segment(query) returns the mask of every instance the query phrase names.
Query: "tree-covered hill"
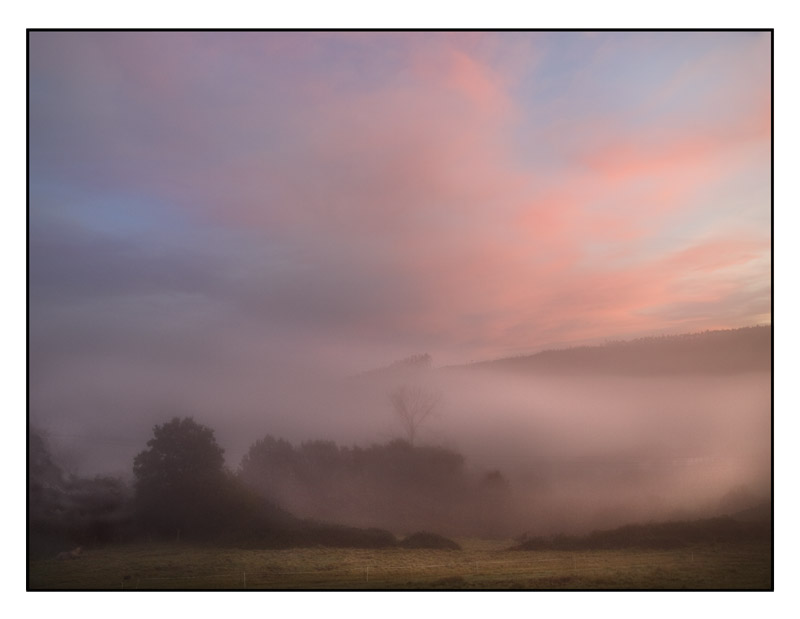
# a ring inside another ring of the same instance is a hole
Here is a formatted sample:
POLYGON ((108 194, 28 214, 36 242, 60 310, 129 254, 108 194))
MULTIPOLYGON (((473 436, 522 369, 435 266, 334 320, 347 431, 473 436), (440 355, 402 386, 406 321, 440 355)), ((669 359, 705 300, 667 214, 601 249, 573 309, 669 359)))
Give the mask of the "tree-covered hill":
POLYGON ((682 374, 725 374, 741 372, 770 371, 772 367, 772 326, 758 326, 729 330, 706 331, 700 333, 644 338, 628 341, 616 341, 597 346, 584 346, 555 350, 547 350, 531 355, 474 363, 457 368, 482 369, 500 371, 565 374, 595 373, 625 375, 682 374))

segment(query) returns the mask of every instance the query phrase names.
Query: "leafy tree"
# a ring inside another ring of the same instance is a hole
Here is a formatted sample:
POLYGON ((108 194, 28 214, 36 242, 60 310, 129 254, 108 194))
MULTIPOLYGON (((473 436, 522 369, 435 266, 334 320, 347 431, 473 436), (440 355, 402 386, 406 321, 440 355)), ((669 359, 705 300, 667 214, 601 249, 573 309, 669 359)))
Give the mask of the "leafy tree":
POLYGON ((93 478, 72 478, 68 488, 68 508, 64 515, 65 522, 74 533, 76 540, 85 543, 103 543, 120 540, 128 537, 130 532, 130 490, 121 479, 107 476, 98 476, 93 478))
POLYGON ((302 443, 298 451, 302 459, 304 477, 311 483, 324 484, 334 479, 345 465, 346 454, 341 452, 337 444, 332 441, 315 440, 302 443))
POLYGON ((112 477, 87 478, 67 474, 52 455, 45 436, 39 431, 31 429, 29 435, 28 504, 29 550, 33 555, 52 556, 56 551, 69 545, 103 543, 128 537, 130 530, 130 499, 128 489, 122 480, 112 477))
POLYGON ((49 488, 61 488, 65 483, 65 475, 63 469, 55 461, 45 438, 42 432, 32 428, 29 432, 29 447, 28 454, 29 476, 28 481, 31 492, 40 492, 49 488))
POLYGON ((293 446, 288 441, 267 435, 256 441, 249 449, 243 458, 239 468, 239 476, 247 485, 258 490, 262 495, 275 499, 283 499, 282 489, 285 485, 294 483, 300 475, 300 458, 293 446))
POLYGON ((148 448, 135 456, 133 468, 135 479, 135 506, 141 524, 152 532, 179 536, 184 533, 190 536, 206 534, 218 528, 225 508, 217 499, 226 494, 228 479, 224 468, 223 449, 218 446, 213 431, 189 418, 180 419, 175 417, 170 422, 154 426, 154 437, 147 442, 148 448))

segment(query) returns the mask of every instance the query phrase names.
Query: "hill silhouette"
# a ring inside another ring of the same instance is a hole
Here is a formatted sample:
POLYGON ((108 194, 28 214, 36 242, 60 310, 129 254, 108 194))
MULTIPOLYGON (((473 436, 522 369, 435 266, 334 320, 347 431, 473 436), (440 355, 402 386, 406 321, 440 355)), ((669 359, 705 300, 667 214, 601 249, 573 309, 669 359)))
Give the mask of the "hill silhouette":
POLYGON ((620 375, 680 374, 724 374, 744 372, 772 371, 772 325, 678 335, 642 338, 630 341, 616 341, 596 346, 586 346, 544 351, 535 354, 473 363, 459 366, 450 366, 451 369, 473 369, 545 374, 579 374, 586 373, 620 375))

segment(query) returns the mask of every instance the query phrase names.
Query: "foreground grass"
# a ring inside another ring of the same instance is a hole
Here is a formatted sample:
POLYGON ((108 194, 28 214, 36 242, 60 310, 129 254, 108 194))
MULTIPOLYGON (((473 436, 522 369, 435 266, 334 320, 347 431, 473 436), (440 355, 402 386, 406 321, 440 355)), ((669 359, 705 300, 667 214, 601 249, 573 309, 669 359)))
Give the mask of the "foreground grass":
POLYGON ((463 551, 442 550, 309 548, 270 550, 222 548, 175 544, 143 544, 112 546, 88 551, 78 561, 36 560, 28 561, 28 588, 56 590, 155 589, 185 590, 192 589, 326 589, 627 589, 732 589, 765 590, 772 589, 772 560, 770 544, 752 542, 694 546, 670 550, 508 551, 509 543, 480 540, 460 540, 463 551))

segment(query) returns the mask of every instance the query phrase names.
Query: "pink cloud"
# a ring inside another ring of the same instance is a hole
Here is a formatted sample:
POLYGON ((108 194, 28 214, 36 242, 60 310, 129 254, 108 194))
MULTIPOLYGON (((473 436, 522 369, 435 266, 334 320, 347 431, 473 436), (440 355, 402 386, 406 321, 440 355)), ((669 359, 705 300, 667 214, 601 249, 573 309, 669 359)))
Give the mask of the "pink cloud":
MULTIPOLYGON (((354 92, 328 89, 325 101, 299 112, 293 122, 302 136, 294 152, 270 169, 249 164, 253 191, 266 184, 276 193, 280 206, 249 211, 257 219, 266 215, 286 233, 339 256, 345 249, 353 261, 363 258, 379 266, 397 291, 383 291, 393 302, 371 317, 358 316, 353 329, 368 329, 377 336, 390 331, 440 342, 446 348, 467 340, 487 350, 524 343, 533 347, 554 339, 577 341, 624 333, 642 333, 684 323, 677 309, 667 321, 658 309, 684 306, 688 312, 725 303, 736 291, 736 285, 715 275, 723 269, 747 264, 760 254, 756 245, 735 239, 702 243, 681 251, 643 256, 641 251, 671 217, 686 212, 697 192, 736 173, 726 158, 731 150, 768 138, 762 107, 698 131, 694 127, 654 128, 636 136, 622 126, 598 127, 577 159, 584 166, 571 169, 548 190, 539 190, 537 179, 516 163, 509 139, 516 111, 508 90, 508 77, 459 47, 438 44, 416 48, 411 70, 370 89, 354 92), (687 274, 703 280, 701 286, 687 281, 687 274), (605 248, 593 255, 591 247, 605 248)), ((224 216, 240 216, 244 212, 236 210, 224 216)))
POLYGON ((446 79, 447 84, 478 106, 484 113, 499 114, 509 109, 509 102, 503 91, 496 82, 496 78, 489 69, 466 54, 454 49, 451 53, 451 60, 446 79))
MULTIPOLYGON (((731 155, 769 142, 769 95, 738 96, 748 85, 729 75, 696 116, 679 115, 641 127, 615 116, 564 117, 526 137, 520 118, 536 118, 537 107, 518 97, 519 68, 536 54, 518 52, 511 68, 492 62, 495 52, 484 36, 447 37, 346 33, 234 38, 236 65, 226 64, 227 45, 208 37, 170 39, 170 45, 121 43, 103 60, 81 48, 74 53, 92 56, 86 74, 115 67, 128 89, 97 103, 109 116, 98 132, 115 129, 114 160, 133 188, 144 175, 152 191, 175 202, 194 218, 258 238, 273 252, 250 266, 280 274, 281 291, 290 290, 306 303, 336 306, 336 327, 358 336, 381 337, 388 333, 438 342, 443 350, 468 341, 486 351, 644 332, 678 324, 694 307, 724 307, 743 287, 730 270, 749 272, 766 251, 761 243, 723 234, 723 240, 661 242, 659 234, 675 222, 713 220, 703 201, 711 191, 722 204, 731 195, 726 185, 750 164, 731 155), (357 62, 326 63, 327 45, 344 41, 355 46, 357 62), (519 141, 534 145, 547 165, 528 164, 519 159, 519 141), (717 119, 708 114, 708 102, 731 100, 717 119), (132 113, 139 96, 150 103, 140 117, 132 113), (352 290, 352 299, 333 299, 345 286, 352 290), (319 298, 303 290, 327 289, 319 298), (226 91, 226 79, 242 86, 226 91), (235 65, 237 75, 220 70, 235 65)), ((661 106, 697 77, 689 69, 642 106, 661 106)))
POLYGON ((683 170, 700 166, 706 168, 713 167, 716 161, 728 151, 757 140, 768 140, 770 136, 770 120, 761 107, 749 116, 738 119, 735 124, 702 130, 692 128, 666 133, 659 130, 648 136, 633 138, 627 138, 618 136, 605 138, 604 143, 579 157, 584 164, 611 182, 624 182, 633 178, 668 176, 672 178, 683 170))
POLYGON ((664 259, 664 268, 670 271, 686 272, 685 270, 699 271, 705 273, 712 273, 716 271, 749 262, 762 254, 770 248, 763 243, 746 239, 721 239, 708 241, 704 244, 694 246, 678 252, 664 259))

